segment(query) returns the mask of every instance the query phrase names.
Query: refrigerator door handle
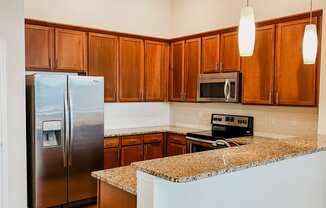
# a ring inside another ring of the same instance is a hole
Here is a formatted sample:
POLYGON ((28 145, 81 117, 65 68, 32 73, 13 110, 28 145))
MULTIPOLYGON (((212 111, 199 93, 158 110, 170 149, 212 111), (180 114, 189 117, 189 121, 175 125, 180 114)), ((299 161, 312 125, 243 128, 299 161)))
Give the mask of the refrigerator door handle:
POLYGON ((69 141, 69 166, 72 166, 72 150, 74 135, 74 119, 72 109, 73 104, 72 95, 71 97, 69 93, 68 99, 69 107, 69 128, 70 132, 69 141))
POLYGON ((65 92, 64 97, 64 119, 65 123, 64 127, 65 131, 64 136, 65 134, 63 145, 63 159, 64 167, 67 167, 67 150, 69 138, 69 125, 68 121, 69 121, 68 107, 68 103, 67 92, 65 92))

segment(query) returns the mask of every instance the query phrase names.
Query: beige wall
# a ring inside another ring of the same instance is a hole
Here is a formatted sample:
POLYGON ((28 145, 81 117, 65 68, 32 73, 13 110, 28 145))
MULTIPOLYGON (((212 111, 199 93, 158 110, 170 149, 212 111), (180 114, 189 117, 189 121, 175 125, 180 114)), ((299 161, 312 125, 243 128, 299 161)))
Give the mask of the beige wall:
POLYGON ((170 34, 169 26, 170 18, 170 0, 90 0, 25 0, 25 17, 56 22, 83 26, 137 34, 144 35, 167 38, 170 34))
POLYGON ((201 128, 206 129, 210 128, 210 120, 212 112, 214 113, 242 115, 255 116, 254 127, 256 133, 272 133, 281 134, 300 135, 309 134, 317 132, 317 120, 318 116, 317 112, 317 108, 306 108, 284 107, 262 106, 256 106, 236 104, 222 104, 214 103, 210 104, 208 103, 204 104, 184 103, 172 103, 170 106, 170 123, 173 125, 178 125, 196 128, 201 128))
MULTIPOLYGON (((222 112, 227 113, 236 113, 254 115, 256 119, 256 129, 262 131, 277 130, 286 133, 302 133, 317 132, 326 134, 326 83, 322 81, 326 79, 326 62, 325 58, 326 50, 326 32, 324 32, 322 55, 320 98, 320 102, 319 109, 309 108, 268 107, 260 106, 227 105, 219 104, 171 104, 171 124, 203 125, 207 125, 209 121, 209 114, 222 112), (319 112, 319 126, 318 123, 318 110, 319 112)), ((181 36, 225 27, 238 25, 241 7, 246 1, 232 0, 177 0, 172 2, 172 13, 171 25, 172 37, 181 36)), ((290 0, 249 0, 250 4, 255 8, 256 17, 257 21, 290 15, 308 11, 310 0, 303 0, 297 1, 290 0)), ((326 20, 326 0, 314 0, 314 9, 324 9, 324 20, 326 20)), ((326 21, 324 21, 324 30, 326 27, 326 21)))

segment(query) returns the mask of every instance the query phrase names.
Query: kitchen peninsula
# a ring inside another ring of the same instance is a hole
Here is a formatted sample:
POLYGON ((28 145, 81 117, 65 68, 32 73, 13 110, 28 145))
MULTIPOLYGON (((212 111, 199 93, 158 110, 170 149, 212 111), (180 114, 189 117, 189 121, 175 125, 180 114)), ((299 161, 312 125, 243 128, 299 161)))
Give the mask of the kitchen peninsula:
MULTIPOLYGON (((222 208, 251 207, 293 207, 300 208, 308 207, 321 208, 325 206, 324 196, 326 189, 326 153, 326 136, 319 136, 267 138, 254 136, 240 138, 236 141, 244 145, 236 147, 214 150, 134 163, 130 166, 116 169, 95 172, 91 175, 99 180, 98 184, 102 183, 133 196, 134 206, 145 208, 158 208, 203 207, 208 208, 217 206, 222 208), (310 197, 305 197, 308 193, 310 197)), ((99 192, 99 207, 106 203, 99 192)))

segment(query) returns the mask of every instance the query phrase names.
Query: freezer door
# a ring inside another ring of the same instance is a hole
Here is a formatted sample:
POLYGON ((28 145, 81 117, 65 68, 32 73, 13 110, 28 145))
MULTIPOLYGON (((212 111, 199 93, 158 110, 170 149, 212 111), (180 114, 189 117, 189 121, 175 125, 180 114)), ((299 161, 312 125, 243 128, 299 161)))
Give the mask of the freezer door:
POLYGON ((67 202, 67 151, 65 151, 65 104, 64 100, 67 87, 67 76, 61 75, 34 75, 31 82, 32 84, 28 88, 30 92, 26 94, 30 104, 29 115, 31 115, 28 122, 31 122, 32 132, 28 138, 29 150, 29 167, 31 175, 29 183, 33 193, 33 201, 34 207, 40 208, 53 206, 63 204, 67 202))
POLYGON ((96 180, 91 177, 91 172, 94 171, 103 169, 103 157, 104 124, 104 86, 102 77, 68 76, 68 96, 70 112, 70 140, 68 162, 69 162, 68 179, 68 201, 70 202, 90 198, 96 196, 96 180))

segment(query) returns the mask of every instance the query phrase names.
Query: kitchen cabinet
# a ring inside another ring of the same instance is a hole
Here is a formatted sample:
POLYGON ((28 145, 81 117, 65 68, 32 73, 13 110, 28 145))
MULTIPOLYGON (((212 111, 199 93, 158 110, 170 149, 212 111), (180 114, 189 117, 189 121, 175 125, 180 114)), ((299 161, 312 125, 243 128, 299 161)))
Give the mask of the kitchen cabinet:
POLYGON ((144 101, 144 44, 143 40, 139 39, 131 38, 126 38, 120 37, 119 40, 119 101, 125 102, 132 101, 130 102, 144 101))
POLYGON ((143 145, 132 145, 130 146, 123 146, 121 149, 121 165, 123 166, 127 166, 134 162, 140 161, 144 160, 143 153, 143 145))
POLYGON ((87 72, 87 45, 86 32, 84 32, 73 30, 62 29, 56 28, 55 31, 55 70, 61 71, 78 72, 87 72))
POLYGON ((124 166, 130 165, 132 162, 141 161, 144 159, 143 150, 143 135, 133 135, 131 136, 125 136, 121 138, 121 165, 124 166))
POLYGON ((189 102, 195 102, 197 99, 197 89, 198 75, 200 74, 201 62, 201 38, 198 38, 194 39, 186 40, 185 47, 185 71, 184 88, 185 100, 189 102))
POLYGON ((170 71, 169 88, 170 88, 169 99, 171 101, 182 101, 185 99, 184 94, 184 64, 185 42, 183 41, 179 41, 177 42, 173 42, 171 45, 171 67, 170 71))
POLYGON ((202 74, 211 73, 215 73, 219 72, 220 66, 220 35, 218 34, 219 35, 207 36, 202 38, 202 65, 201 72, 202 74))
MULTIPOLYGON (((305 27, 305 25, 309 24, 309 18, 305 19, 297 20, 277 24, 276 33, 276 73, 275 78, 276 82, 275 91, 275 100, 276 104, 281 105, 316 106, 316 91, 317 69, 316 65, 306 65, 303 63, 302 50, 302 45, 305 27)), ((313 18, 313 22, 317 24, 317 17, 313 18)))
POLYGON ((167 156, 171 156, 183 154, 186 154, 186 139, 184 135, 183 135, 168 133, 167 138, 167 156))
POLYGON ((157 134, 152 134, 144 135, 144 160, 149 160, 163 157, 163 134, 161 133, 157 134))
POLYGON ((173 143, 168 143, 167 146, 167 155, 169 156, 173 156, 177 155, 186 154, 186 145, 184 145, 173 143))
POLYGON ((27 69, 36 70, 49 70, 53 67, 54 43, 54 28, 42 26, 26 24, 25 27, 25 64, 27 69))
POLYGON ((256 39, 254 53, 252 57, 243 57, 241 65, 242 66, 243 88, 243 95, 242 102, 245 104, 273 104, 274 70, 274 61, 275 55, 274 51, 275 41, 275 25, 270 25, 257 28, 256 33, 256 39))
POLYGON ((146 101, 164 101, 166 97, 167 89, 167 75, 169 63, 168 53, 169 51, 168 45, 166 43, 154 41, 145 41, 145 97, 146 101))
POLYGON ((119 167, 121 162, 120 159, 120 148, 106 148, 108 149, 104 149, 104 169, 108 169, 112 168, 119 167))
POLYGON ((89 54, 88 52, 89 60, 89 76, 104 76, 104 96, 105 102, 112 102, 117 101, 117 84, 118 62, 118 37, 116 36, 107 35, 94 33, 89 33, 89 37, 88 41, 89 45, 89 54))
POLYGON ((120 139, 119 137, 116 137, 112 138, 108 138, 104 140, 104 169, 108 169, 118 167, 121 165, 120 154, 120 139))
POLYGON ((222 33, 221 35, 220 50, 220 71, 223 72, 229 72, 240 71, 240 57, 238 45, 238 36, 237 32, 230 32, 226 33, 222 33))

